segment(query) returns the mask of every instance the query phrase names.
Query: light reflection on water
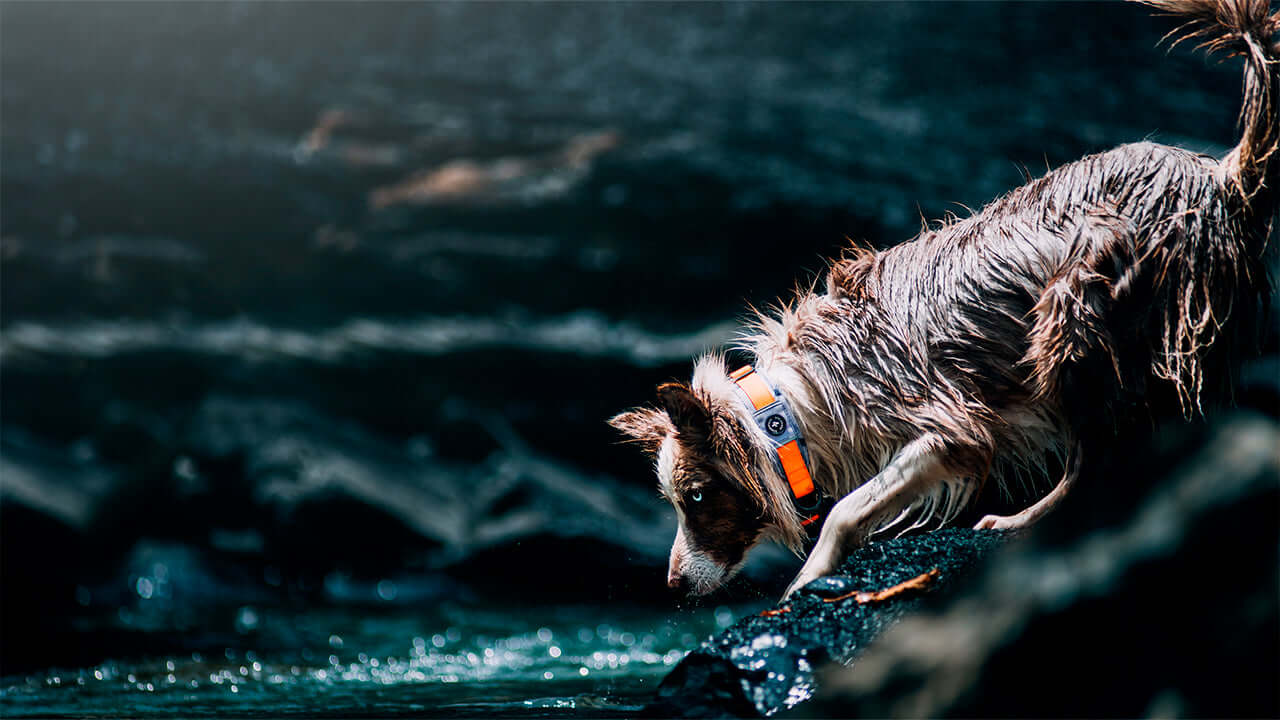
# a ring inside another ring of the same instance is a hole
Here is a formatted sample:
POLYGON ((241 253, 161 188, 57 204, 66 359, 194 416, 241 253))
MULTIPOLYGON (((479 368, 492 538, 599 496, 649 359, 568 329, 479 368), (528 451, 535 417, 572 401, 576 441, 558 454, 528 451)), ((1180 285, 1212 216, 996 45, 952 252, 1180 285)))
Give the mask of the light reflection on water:
POLYGON ((7 717, 42 715, 115 716, 126 708, 133 715, 210 714, 397 714, 616 715, 635 714, 662 678, 698 642, 755 607, 742 606, 676 611, 668 609, 531 608, 448 608, 420 613, 370 614, 349 610, 313 611, 296 615, 268 609, 255 611, 261 634, 245 636, 261 640, 275 649, 233 647, 135 661, 109 660, 89 668, 58 670, 0 680, 0 706, 7 717), (280 637, 300 638, 301 647, 282 646, 280 637))

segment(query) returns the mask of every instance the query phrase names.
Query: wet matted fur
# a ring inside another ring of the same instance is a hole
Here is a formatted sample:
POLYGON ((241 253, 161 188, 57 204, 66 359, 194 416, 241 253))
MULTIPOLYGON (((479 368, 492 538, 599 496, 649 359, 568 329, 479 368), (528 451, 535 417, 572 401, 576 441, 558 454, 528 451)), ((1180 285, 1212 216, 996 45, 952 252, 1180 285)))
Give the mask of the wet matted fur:
MULTIPOLYGON (((1150 142, 1127 145, 1068 164, 1005 195, 974 215, 925 230, 913 240, 880 252, 853 248, 830 266, 824 291, 804 290, 774 314, 760 314, 738 344, 789 401, 808 444, 814 482, 838 502, 792 589, 826 572, 843 551, 874 533, 945 524, 955 518, 986 481, 1006 484, 1017 474, 1043 477, 1055 456, 1064 460, 1065 474, 1050 494, 1017 516, 984 518, 979 527, 1015 528, 1032 522, 1059 501, 1075 479, 1093 431, 1136 412, 1194 414, 1223 397, 1241 345, 1254 339, 1269 290, 1262 255, 1274 225, 1280 139, 1280 18, 1264 0, 1157 0, 1148 3, 1186 20, 1175 37, 1203 39, 1206 49, 1245 58, 1241 142, 1221 160, 1150 142)), ((668 576, 672 586, 687 581, 695 593, 709 592, 734 573, 754 542, 773 537, 799 552, 806 537, 768 443, 729 378, 722 354, 698 359, 692 383, 659 387, 660 408, 624 412, 610 422, 655 456, 661 487, 681 519, 668 576)))

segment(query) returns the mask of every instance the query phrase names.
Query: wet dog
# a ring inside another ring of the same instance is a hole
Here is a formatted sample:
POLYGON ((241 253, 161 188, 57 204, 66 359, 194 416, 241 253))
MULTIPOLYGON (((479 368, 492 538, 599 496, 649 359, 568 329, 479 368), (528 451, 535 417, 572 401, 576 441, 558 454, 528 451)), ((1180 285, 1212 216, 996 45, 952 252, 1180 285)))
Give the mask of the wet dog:
POLYGON ((626 411, 609 422, 654 457, 661 490, 677 510, 679 524, 670 558, 668 583, 705 594, 732 577, 755 542, 773 538, 800 553, 812 528, 822 531, 787 594, 833 569, 845 551, 875 534, 952 522, 988 480, 1003 484, 1019 474, 1046 476, 1060 461, 1064 472, 1051 492, 1015 516, 985 516, 977 527, 1014 530, 1032 523, 1062 499, 1078 476, 1092 430, 1111 427, 1112 417, 1156 412, 1164 396, 1175 413, 1190 417, 1221 395, 1243 326, 1256 325, 1268 293, 1262 254, 1275 219, 1280 139, 1280 13, 1272 14, 1266 0, 1157 0, 1149 3, 1185 20, 1181 38, 1199 38, 1207 48, 1245 59, 1240 142, 1221 160, 1150 142, 1126 145, 1063 166, 993 202, 976 215, 940 226, 883 252, 853 249, 828 269, 825 292, 806 291, 772 315, 759 315, 739 345, 754 361, 732 373, 719 353, 698 359, 691 384, 669 383, 658 387, 659 407, 626 411))

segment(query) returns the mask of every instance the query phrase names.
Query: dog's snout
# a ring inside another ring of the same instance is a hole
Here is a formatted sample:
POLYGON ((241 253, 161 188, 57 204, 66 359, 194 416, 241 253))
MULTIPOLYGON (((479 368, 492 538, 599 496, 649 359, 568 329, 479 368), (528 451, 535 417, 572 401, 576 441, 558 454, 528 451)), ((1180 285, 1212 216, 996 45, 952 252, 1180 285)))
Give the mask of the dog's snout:
POLYGON ((680 590, 684 584, 684 576, 677 568, 671 568, 668 573, 667 582, 668 587, 673 590, 680 590))
POLYGON ((684 584, 684 566, 688 553, 688 549, 684 534, 683 526, 678 526, 669 559, 667 582, 668 587, 674 590, 680 589, 684 584))

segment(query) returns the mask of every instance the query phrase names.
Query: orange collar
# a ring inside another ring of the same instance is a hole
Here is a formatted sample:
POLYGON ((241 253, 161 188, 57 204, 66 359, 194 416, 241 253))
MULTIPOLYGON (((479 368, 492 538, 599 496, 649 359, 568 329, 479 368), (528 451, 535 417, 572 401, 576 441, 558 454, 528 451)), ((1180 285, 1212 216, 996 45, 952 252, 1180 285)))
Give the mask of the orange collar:
POLYGON ((800 428, 783 396, 775 391, 763 374, 749 364, 730 373, 730 377, 751 405, 755 422, 774 445, 777 464, 790 487, 794 504, 803 518, 802 525, 814 529, 818 520, 822 517, 822 496, 813 483, 809 470, 807 447, 800 428))

